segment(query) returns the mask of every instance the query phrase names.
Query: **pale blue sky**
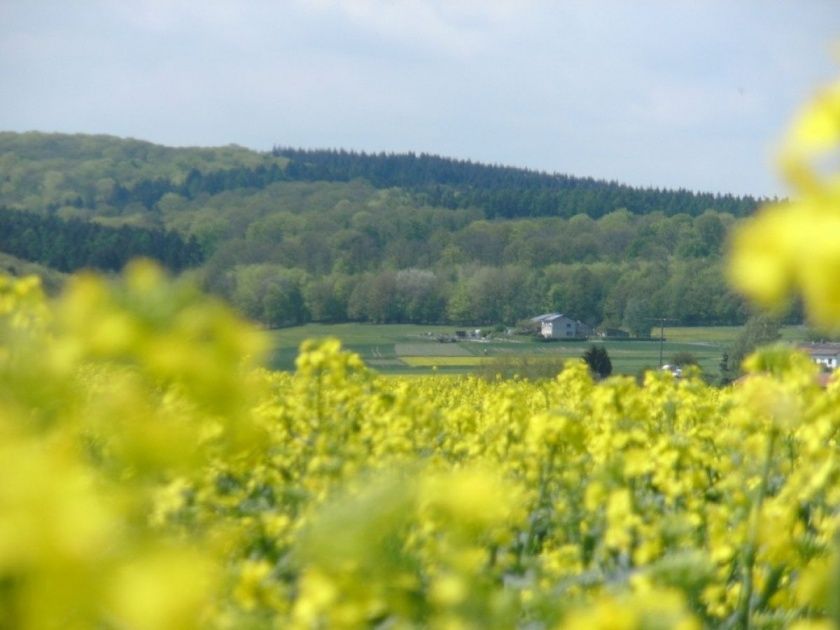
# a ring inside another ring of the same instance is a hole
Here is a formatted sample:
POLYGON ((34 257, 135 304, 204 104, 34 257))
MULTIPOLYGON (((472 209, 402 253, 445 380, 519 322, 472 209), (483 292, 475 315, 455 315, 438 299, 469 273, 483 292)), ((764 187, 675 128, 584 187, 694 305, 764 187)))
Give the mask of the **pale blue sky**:
POLYGON ((0 129, 100 133, 134 137, 171 145, 214 145, 235 143, 259 149, 280 145, 397 151, 411 150, 646 185, 771 195, 785 193, 770 159, 791 115, 816 88, 840 74, 840 0, 694 0, 483 1, 289 0, 281 2, 0 0, 0 129))

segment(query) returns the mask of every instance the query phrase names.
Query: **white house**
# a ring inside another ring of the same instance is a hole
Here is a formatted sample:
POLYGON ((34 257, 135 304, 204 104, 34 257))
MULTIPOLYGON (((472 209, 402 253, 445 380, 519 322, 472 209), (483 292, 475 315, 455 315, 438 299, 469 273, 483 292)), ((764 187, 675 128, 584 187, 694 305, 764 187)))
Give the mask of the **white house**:
POLYGON ((586 337, 591 334, 591 329, 582 322, 570 318, 562 314, 556 313, 551 313, 532 318, 532 321, 540 324, 540 332, 541 336, 547 339, 576 338, 581 338, 586 337))
POLYGON ((814 362, 821 366, 824 370, 832 371, 840 367, 840 343, 811 343, 799 345, 799 348, 809 354, 814 362))

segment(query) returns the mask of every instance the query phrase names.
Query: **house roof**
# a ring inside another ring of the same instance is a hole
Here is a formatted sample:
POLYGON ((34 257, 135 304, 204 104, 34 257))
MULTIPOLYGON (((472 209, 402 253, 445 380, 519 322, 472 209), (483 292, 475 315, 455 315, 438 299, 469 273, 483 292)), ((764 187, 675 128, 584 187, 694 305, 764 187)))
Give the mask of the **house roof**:
POLYGON ((585 324, 579 320, 575 320, 570 317, 560 313, 548 313, 531 318, 530 321, 536 323, 550 323, 562 320, 567 320, 575 323, 580 326, 585 326, 585 324))
POLYGON ((562 314, 553 314, 549 316, 540 321, 550 323, 561 320, 575 321, 570 318, 562 314))
POLYGON ((813 356, 827 356, 829 357, 840 356, 840 343, 807 343, 805 344, 801 344, 797 347, 813 356))

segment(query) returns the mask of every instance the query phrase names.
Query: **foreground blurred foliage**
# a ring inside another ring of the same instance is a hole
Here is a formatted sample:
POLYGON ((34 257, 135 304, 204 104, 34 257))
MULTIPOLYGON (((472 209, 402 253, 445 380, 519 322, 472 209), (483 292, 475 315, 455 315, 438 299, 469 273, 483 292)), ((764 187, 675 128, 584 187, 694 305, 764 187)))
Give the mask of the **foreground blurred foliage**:
MULTIPOLYGON (((808 358, 780 348, 765 349, 745 360, 748 378, 726 390, 707 386, 690 369, 681 381, 666 373, 649 373, 642 385, 622 376, 595 383, 583 361, 571 364, 554 378, 537 381, 378 377, 335 341, 305 344, 294 375, 270 373, 258 368, 265 341, 258 332, 188 286, 169 280, 152 264, 136 263, 116 282, 80 275, 55 302, 46 302, 36 279, 0 280, 0 572, 0 628, 317 628, 321 627, 570 628, 833 627, 840 590, 840 555, 837 548, 840 496, 840 379, 821 389, 808 358)), ((800 223, 837 220, 837 181, 809 179, 791 153, 806 196, 803 205, 770 211, 741 236, 734 275, 765 299, 798 285, 814 318, 824 324, 840 322, 835 293, 818 289, 836 283, 839 240, 825 240, 819 256, 806 255, 797 232, 765 227, 784 213, 802 212, 800 223), (777 262, 783 283, 773 285, 766 267, 777 262), (754 237, 769 228, 776 240, 754 237)), ((806 156, 825 132, 840 140, 838 112, 831 92, 796 134, 806 156)))
POLYGON ((754 356, 746 363, 753 376, 731 390, 713 389, 694 376, 678 381, 669 374, 649 374, 643 386, 624 376, 595 383, 583 361, 570 365, 553 380, 492 382, 479 378, 379 378, 333 340, 303 347, 294 376, 258 369, 262 337, 214 302, 164 277, 149 264, 136 264, 118 283, 80 276, 55 303, 46 304, 35 280, 2 281, 0 383, 3 475, 0 482, 0 619, 7 628, 83 627, 174 628, 205 627, 619 627, 644 628, 755 624, 779 627, 828 615, 840 484, 837 432, 840 427, 840 382, 820 390, 809 359, 775 348, 754 356))
POLYGON ((782 307, 792 292, 799 292, 804 300, 809 317, 814 324, 829 331, 840 331, 840 204, 840 171, 837 160, 840 155, 840 80, 824 90, 800 115, 791 128, 782 150, 781 161, 785 177, 796 193, 793 201, 763 208, 755 217, 741 226, 735 235, 730 275, 736 287, 768 306, 782 307))

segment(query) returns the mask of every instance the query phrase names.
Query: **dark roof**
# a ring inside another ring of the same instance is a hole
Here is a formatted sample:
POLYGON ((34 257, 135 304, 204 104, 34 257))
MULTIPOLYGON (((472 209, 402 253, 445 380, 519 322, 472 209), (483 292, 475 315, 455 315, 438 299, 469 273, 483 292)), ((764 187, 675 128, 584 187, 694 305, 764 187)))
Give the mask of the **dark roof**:
POLYGON ((833 356, 840 355, 840 343, 804 343, 797 346, 800 350, 807 352, 813 356, 815 355, 828 356, 833 356))

